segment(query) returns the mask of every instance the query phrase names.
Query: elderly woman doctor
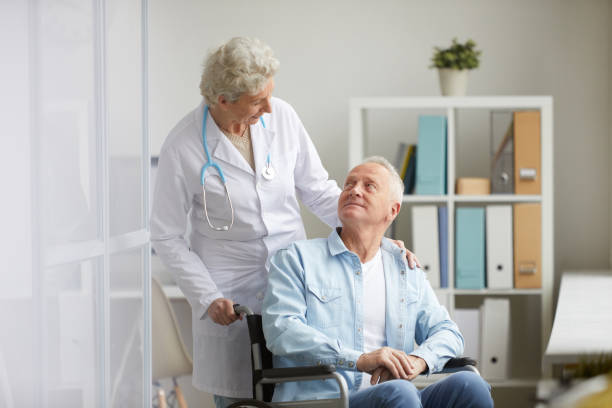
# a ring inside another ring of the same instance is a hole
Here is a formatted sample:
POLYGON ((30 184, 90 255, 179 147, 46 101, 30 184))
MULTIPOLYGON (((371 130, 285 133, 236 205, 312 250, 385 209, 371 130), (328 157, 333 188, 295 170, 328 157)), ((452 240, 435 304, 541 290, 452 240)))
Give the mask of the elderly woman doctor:
MULTIPOLYGON (((294 109, 288 103, 272 96, 275 72, 280 64, 268 46, 255 39, 233 38, 210 54, 205 63, 200 85, 203 101, 174 127, 161 147, 151 221, 152 243, 163 262, 171 269, 178 284, 192 307, 194 369, 193 382, 198 389, 215 394, 216 406, 223 406, 235 398, 251 397, 250 349, 245 324, 231 324, 237 320, 232 308, 233 303, 248 304, 256 313, 260 312, 267 281, 268 260, 276 251, 305 236, 298 199, 330 227, 338 226, 337 205, 340 190, 335 182, 329 179, 314 146, 294 109), (191 226, 190 238, 185 237, 188 218, 191 226)), ((408 252, 410 263, 416 262, 416 258, 408 252)))

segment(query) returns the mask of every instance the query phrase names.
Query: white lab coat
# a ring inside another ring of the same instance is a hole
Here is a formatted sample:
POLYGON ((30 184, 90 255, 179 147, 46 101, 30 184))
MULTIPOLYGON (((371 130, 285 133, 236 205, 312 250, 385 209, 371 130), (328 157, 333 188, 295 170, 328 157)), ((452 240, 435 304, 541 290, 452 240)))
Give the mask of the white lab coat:
MULTIPOLYGON (((251 397, 250 345, 245 320, 226 326, 217 325, 206 314, 209 305, 215 298, 224 297, 248 306, 259 314, 267 282, 267 267, 269 259, 277 250, 305 237, 298 198, 323 221, 333 227, 339 225, 337 217, 337 202, 340 191, 335 181, 329 179, 315 148, 294 109, 287 103, 277 98, 271 98, 272 113, 263 115, 265 129, 260 122, 250 127, 256 169, 255 172, 208 115, 206 123, 206 132, 210 154, 223 170, 235 212, 235 220, 231 230, 224 232, 214 231, 209 227, 203 214, 200 173, 205 161, 201 131, 204 102, 181 120, 169 134, 160 153, 151 220, 152 245, 162 260, 173 272, 175 279, 191 305, 194 347, 194 363, 193 382, 197 388, 215 394, 232 397, 251 397), (267 181, 262 175, 268 153, 277 176, 267 181), (191 225, 190 240, 185 238, 188 215, 191 225)), ((208 213, 214 226, 229 225, 230 212, 222 185, 215 170, 208 168, 205 182, 208 213)))

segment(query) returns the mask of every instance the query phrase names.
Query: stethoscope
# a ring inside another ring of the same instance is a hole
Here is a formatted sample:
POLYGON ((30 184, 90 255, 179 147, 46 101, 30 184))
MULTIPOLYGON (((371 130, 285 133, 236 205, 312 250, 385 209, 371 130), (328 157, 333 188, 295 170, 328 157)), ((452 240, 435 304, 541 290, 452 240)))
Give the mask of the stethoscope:
MULTIPOLYGON (((202 140, 207 162, 202 168, 201 173, 201 181, 203 196, 204 214, 210 228, 216 231, 229 231, 233 225, 234 221, 234 211, 227 185, 223 172, 219 165, 213 161, 209 152, 207 144, 206 131, 206 124, 209 106, 205 106, 203 115, 202 128, 202 140), (205 184, 205 172, 210 166, 216 169, 223 184, 225 190, 225 194, 229 203, 231 214, 231 219, 230 224, 219 227, 215 227, 211 222, 208 215, 206 199, 205 184)), ((262 171, 262 176, 267 180, 272 180, 275 176, 275 171, 271 164, 271 158, 270 153, 268 153, 265 167, 262 171)), ((263 127, 266 127, 262 117, 260 117, 260 121, 263 127)))

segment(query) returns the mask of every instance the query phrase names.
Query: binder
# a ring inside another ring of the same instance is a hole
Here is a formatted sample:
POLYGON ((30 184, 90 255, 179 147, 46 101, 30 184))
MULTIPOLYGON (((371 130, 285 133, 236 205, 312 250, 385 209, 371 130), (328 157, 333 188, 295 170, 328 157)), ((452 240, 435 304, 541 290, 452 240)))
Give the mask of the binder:
POLYGON ((447 154, 446 133, 447 125, 445 116, 421 115, 418 121, 418 149, 419 159, 416 164, 416 194, 423 195, 437 195, 446 194, 446 158, 447 154))
POLYGON ((438 233, 439 245, 440 267, 440 287, 444 288, 448 288, 448 210, 446 206, 438 207, 438 233))
POLYGON ((509 299, 499 299, 485 298, 480 312, 481 318, 481 362, 480 367, 482 376, 487 380, 502 380, 508 378, 509 358, 510 316, 510 303, 509 299))
POLYGON ((440 276, 438 234, 438 215, 436 206, 412 206, 412 240, 414 248, 413 252, 417 254, 428 279, 433 288, 440 288, 440 276))
POLYGON ((508 205, 491 205, 486 207, 486 244, 487 272, 487 284, 488 288, 501 289, 511 289, 513 286, 513 229, 512 206, 508 205))
POLYGON ((459 289, 481 289, 485 287, 485 211, 483 207, 465 207, 456 209, 456 248, 455 252, 456 278, 455 286, 459 289))
POLYGON ((514 112, 514 181, 516 194, 532 194, 537 195, 541 193, 541 148, 540 125, 540 111, 521 111, 519 112, 514 112))
POLYGON ((513 111, 491 111, 491 190, 493 194, 514 194, 514 147, 513 138, 514 134, 513 111))
POLYGON ((514 204, 514 276, 515 288, 541 288, 542 284, 541 265, 541 204, 537 203, 521 203, 519 204, 514 204))
POLYGON ((457 324, 464 339, 464 349, 463 356, 469 357, 475 359, 480 364, 480 346, 481 331, 480 324, 480 309, 459 309, 455 309, 453 313, 453 321, 457 324))

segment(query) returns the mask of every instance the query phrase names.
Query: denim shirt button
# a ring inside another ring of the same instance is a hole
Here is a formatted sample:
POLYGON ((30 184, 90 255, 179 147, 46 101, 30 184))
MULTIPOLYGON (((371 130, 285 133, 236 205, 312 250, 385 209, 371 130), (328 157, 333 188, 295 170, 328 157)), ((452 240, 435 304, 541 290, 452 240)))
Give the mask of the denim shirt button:
POLYGON ((348 361, 348 366, 352 368, 354 365, 354 364, 351 360, 349 363, 348 361))
POLYGON ((400 329, 403 328, 403 324, 399 324, 399 327, 400 329))
POLYGON ((343 365, 344 364, 344 360, 340 359, 339 361, 338 359, 338 365, 343 365))

